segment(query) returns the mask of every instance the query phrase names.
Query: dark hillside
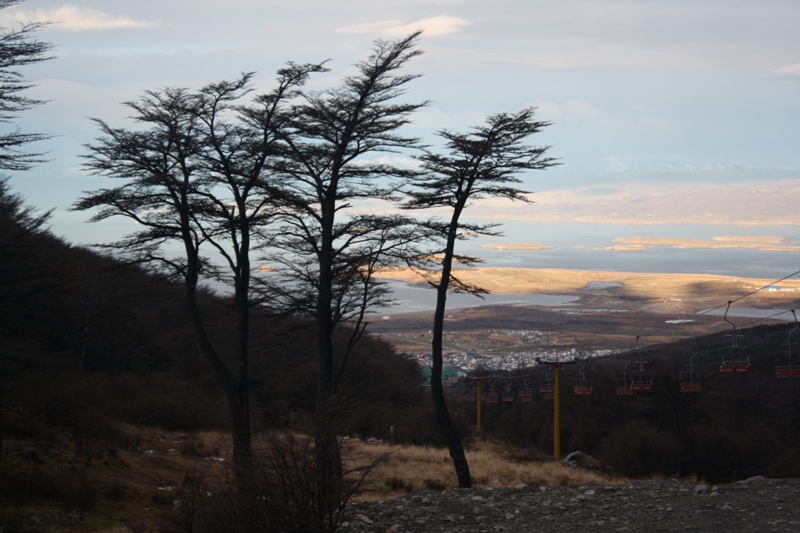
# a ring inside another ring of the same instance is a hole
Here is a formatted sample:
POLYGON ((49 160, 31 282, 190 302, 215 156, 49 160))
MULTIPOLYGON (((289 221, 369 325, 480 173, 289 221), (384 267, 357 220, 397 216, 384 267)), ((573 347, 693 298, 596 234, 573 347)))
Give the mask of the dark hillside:
MULTIPOLYGON (((91 433, 109 433, 115 421, 185 430, 216 429, 228 427, 226 408, 205 359, 198 350, 184 309, 182 288, 160 276, 61 241, 46 231, 47 216, 38 216, 3 184, 0 190, 0 372, 5 409, 21 409, 48 422, 91 433)), ((302 321, 273 315, 263 308, 253 313, 252 391, 256 404, 257 423, 268 425, 295 424, 307 420, 313 406, 315 365, 313 329, 302 321)), ((353 432, 365 435, 388 434, 390 424, 395 425, 399 437, 415 438, 420 432, 402 429, 417 426, 415 417, 407 414, 424 402, 421 375, 415 363, 395 353, 388 344, 367 337, 353 356, 352 370, 345 383, 347 419, 353 432)), ((207 291, 201 294, 204 314, 211 317, 210 333, 223 347, 232 345, 232 307, 225 298, 207 291)))
MULTIPOLYGON (((750 372, 720 373, 723 353, 731 358, 731 339, 723 333, 688 342, 640 350, 646 373, 638 375, 638 353, 630 353, 591 361, 587 367, 592 395, 576 396, 571 390, 578 371, 573 367, 562 372, 562 453, 579 450, 592 454, 626 475, 637 477, 652 475, 696 475, 714 482, 730 481, 757 475, 800 478, 800 377, 776 378, 776 352, 786 352, 787 334, 795 325, 762 326, 740 331, 738 359, 750 359, 750 372), (652 390, 623 395, 617 394, 624 367, 632 362, 626 373, 628 378, 652 380, 652 390), (681 382, 688 383, 688 363, 694 352, 695 378, 702 392, 681 392, 681 382)), ((538 373, 532 380, 535 400, 527 405, 517 401, 512 404, 497 403, 485 405, 485 425, 489 434, 533 445, 548 453, 552 448, 552 401, 544 400, 538 392, 545 373, 535 369, 538 373)), ((500 390, 508 383, 521 381, 501 377, 495 381, 500 390)), ((779 365, 789 364, 785 353, 779 355, 779 365)), ((474 412, 474 407, 468 404, 461 407, 474 412)))

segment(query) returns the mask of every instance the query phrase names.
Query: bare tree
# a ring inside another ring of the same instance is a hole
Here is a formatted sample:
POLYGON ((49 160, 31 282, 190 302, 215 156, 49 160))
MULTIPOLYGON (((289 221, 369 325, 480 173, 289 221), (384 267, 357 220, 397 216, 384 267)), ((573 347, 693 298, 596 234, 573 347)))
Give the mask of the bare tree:
POLYGON ((114 128, 95 118, 103 135, 88 147, 85 166, 95 174, 124 181, 121 186, 88 193, 73 206, 79 210, 96 210, 91 220, 95 222, 119 215, 137 222, 137 230, 116 243, 102 245, 129 262, 164 269, 184 283, 187 306, 198 342, 225 393, 231 414, 235 464, 240 487, 246 484, 252 468, 248 359, 251 295, 251 253, 255 241, 262 244, 270 236, 266 229, 274 218, 271 164, 283 150, 280 130, 286 126, 291 100, 298 96, 298 90, 312 72, 323 70, 319 65, 290 65, 279 71, 277 89, 254 97, 246 104, 240 103, 250 92, 251 73, 234 80, 211 84, 195 92, 181 88, 149 92, 138 100, 124 104, 134 112, 132 119, 146 127, 133 130, 114 128), (210 338, 198 299, 198 287, 203 279, 223 280, 232 290, 237 318, 233 354, 225 354, 210 338), (169 243, 179 243, 182 252, 170 250, 169 243), (209 253, 217 255, 212 262, 209 253))
POLYGON ((283 169, 286 216, 276 245, 282 249, 284 256, 274 258, 281 263, 288 304, 313 316, 316 324, 318 374, 315 419, 315 448, 318 454, 319 524, 335 516, 341 475, 341 460, 338 447, 336 421, 343 406, 336 401, 337 383, 344 369, 348 354, 363 332, 365 310, 383 299, 385 292, 373 277, 376 268, 406 252, 400 252, 417 238, 408 218, 399 216, 364 215, 358 208, 360 202, 393 200, 400 182, 412 175, 413 171, 375 159, 377 154, 407 150, 417 146, 417 139, 398 134, 397 130, 409 122, 411 114, 425 104, 403 102, 404 86, 417 76, 400 74, 398 70, 421 52, 415 48, 419 32, 397 41, 377 41, 370 57, 357 65, 357 72, 335 89, 307 94, 303 103, 294 110, 291 129, 286 136, 287 151, 283 169), (337 351, 333 333, 345 323, 350 330, 349 342, 337 351))
MULTIPOLYGON (((32 86, 19 71, 18 67, 40 62, 51 58, 48 54, 53 48, 53 44, 38 40, 34 37, 35 33, 45 27, 47 23, 36 23, 28 22, 20 25, 15 29, 0 28, 0 123, 11 124, 21 112, 45 102, 19 94, 32 86)), ((32 142, 45 139, 47 135, 35 133, 25 133, 13 126, 13 130, 0 134, 0 170, 26 170, 36 163, 41 162, 41 154, 25 151, 24 146, 32 142)), ((0 10, 17 5, 22 0, 0 0, 0 10)))
MULTIPOLYGON (((21 92, 32 87, 16 68, 49 59, 48 52, 53 48, 52 44, 35 39, 33 35, 46 25, 41 23, 25 23, 14 29, 0 28, 0 123, 11 125, 18 114, 44 102, 23 96, 21 92)), ((9 191, 6 178, 0 178, 0 258, 6 257, 6 246, 17 246, 18 241, 28 239, 41 231, 42 226, 49 216, 49 212, 36 217, 30 208, 23 207, 20 198, 9 191)), ((0 170, 29 170, 34 163, 41 162, 41 154, 28 152, 22 148, 29 143, 47 138, 45 134, 23 133, 17 126, 12 126, 12 131, 0 133, 0 170)), ((2 456, 3 432, 3 384, 0 380, 0 456, 2 456)), ((17 5, 21 0, 0 0, 0 10, 17 5)), ((0 277, 2 285, 9 284, 10 280, 5 274, 0 277)), ((0 262, 0 271, 5 270, 4 262, 0 262)), ((0 298, 1 304, 5 298, 0 298)))
POLYGON ((556 164, 555 160, 544 155, 548 147, 530 147, 525 144, 526 139, 550 123, 534 120, 534 108, 529 108, 515 114, 499 114, 488 117, 486 125, 473 128, 467 135, 440 130, 439 134, 446 142, 447 155, 441 155, 428 151, 419 158, 426 173, 415 179, 409 193, 412 198, 403 205, 406 209, 448 208, 451 214, 449 220, 432 219, 423 224, 437 234, 445 246, 429 256, 440 267, 428 273, 429 282, 436 290, 436 306, 433 323, 431 389, 435 415, 446 440, 461 488, 471 488, 469 468, 459 436, 449 416, 441 380, 443 365, 442 343, 444 316, 448 290, 479 295, 488 291, 458 279, 452 269, 454 263, 467 265, 479 262, 478 258, 460 255, 455 252, 456 241, 482 235, 499 235, 494 229, 496 224, 461 223, 461 216, 471 201, 489 197, 497 197, 528 202, 527 191, 516 188, 519 173, 528 170, 545 169, 556 164))

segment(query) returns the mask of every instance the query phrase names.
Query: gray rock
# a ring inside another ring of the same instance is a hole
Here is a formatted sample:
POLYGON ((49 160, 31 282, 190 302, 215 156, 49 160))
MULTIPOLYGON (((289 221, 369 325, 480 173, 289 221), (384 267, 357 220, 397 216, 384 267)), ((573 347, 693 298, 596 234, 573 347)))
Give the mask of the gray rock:
POLYGON ((800 506, 794 505, 800 494, 800 480, 764 480, 758 481, 758 490, 748 490, 746 485, 738 483, 709 486, 683 484, 676 480, 635 482, 624 485, 588 485, 579 487, 559 486, 536 490, 521 490, 515 487, 469 490, 453 490, 419 493, 384 502, 355 503, 347 508, 340 533, 481 533, 485 532, 526 533, 533 531, 609 533, 613 531, 708 531, 755 532, 768 531, 793 532, 800 531, 800 506))

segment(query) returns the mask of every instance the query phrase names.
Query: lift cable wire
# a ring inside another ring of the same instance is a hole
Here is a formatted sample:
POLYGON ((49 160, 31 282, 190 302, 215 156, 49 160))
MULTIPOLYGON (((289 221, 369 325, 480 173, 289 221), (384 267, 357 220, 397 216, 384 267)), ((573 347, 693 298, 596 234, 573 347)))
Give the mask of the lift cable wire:
MULTIPOLYGON (((728 307, 732 304, 745 299, 781 282, 794 277, 800 275, 800 270, 797 271, 731 300, 712 308, 696 313, 695 316, 703 316, 718 310, 728 307)), ((498 380, 503 381, 523 379, 537 376, 547 371, 546 368, 521 375, 509 375, 510 370, 502 374, 490 374, 482 376, 468 375, 465 379, 472 380, 498 380)), ((668 346, 673 346, 691 342, 696 344, 698 341, 718 335, 721 331, 666 343, 660 343, 640 348, 639 350, 644 351, 668 346)), ((763 322, 793 311, 793 309, 785 309, 771 315, 757 319, 739 327, 749 328, 763 322)), ((637 336, 637 342, 640 337, 649 337, 663 331, 675 331, 681 323, 668 326, 663 326, 637 336)))
MULTIPOLYGON (((754 295, 785 280, 792 278, 800 274, 800 270, 772 282, 762 287, 755 289, 748 293, 730 300, 713 308, 704 310, 695 314, 695 316, 703 316, 724 308, 728 307, 732 304, 754 295)), ((663 326, 636 336, 639 337, 649 337, 663 331, 675 331, 680 323, 667 326, 663 326)), ((753 325, 786 313, 791 312, 791 308, 767 317, 761 318, 756 321, 741 327, 752 327, 753 325)), ((673 343, 664 343, 656 345, 652 345, 641 349, 650 349, 655 347, 673 343)), ((712 333, 697 338, 699 339, 708 336, 714 335, 717 333, 712 333)))

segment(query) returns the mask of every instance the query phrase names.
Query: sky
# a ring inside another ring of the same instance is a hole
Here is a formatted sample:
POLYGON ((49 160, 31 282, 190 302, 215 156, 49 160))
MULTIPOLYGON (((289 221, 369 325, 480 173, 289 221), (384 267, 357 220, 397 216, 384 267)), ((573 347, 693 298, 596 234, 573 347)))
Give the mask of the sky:
POLYGON ((100 118, 115 126, 131 126, 122 103, 138 98, 144 91, 176 86, 195 87, 255 70, 257 88, 270 89, 275 71, 288 61, 313 62, 330 59, 331 72, 313 78, 312 89, 332 87, 369 53, 374 39, 395 39, 423 28, 420 47, 425 53, 408 64, 407 72, 422 75, 408 86, 407 99, 432 102, 415 116, 409 131, 434 144, 436 130, 462 131, 483 121, 486 115, 536 106, 540 117, 553 123, 532 139, 534 144, 551 146, 549 154, 559 159, 561 166, 525 176, 525 186, 534 192, 532 205, 485 202, 472 207, 471 215, 501 220, 622 224, 705 223, 731 226, 730 234, 737 235, 736 225, 800 225, 800 14, 798 0, 562 0, 558 2, 541 0, 306 0, 80 1, 29 0, 0 12, 0 25, 9 29, 24 21, 52 22, 39 36, 55 45, 55 59, 24 68, 26 77, 37 85, 27 95, 49 102, 18 117, 21 130, 53 135, 33 148, 47 152, 49 161, 28 172, 12 174, 12 187, 40 210, 53 209, 52 230, 75 244, 108 239, 119 228, 85 224, 88 215, 67 210, 82 192, 109 185, 81 169, 81 155, 98 132, 90 117, 100 118))

